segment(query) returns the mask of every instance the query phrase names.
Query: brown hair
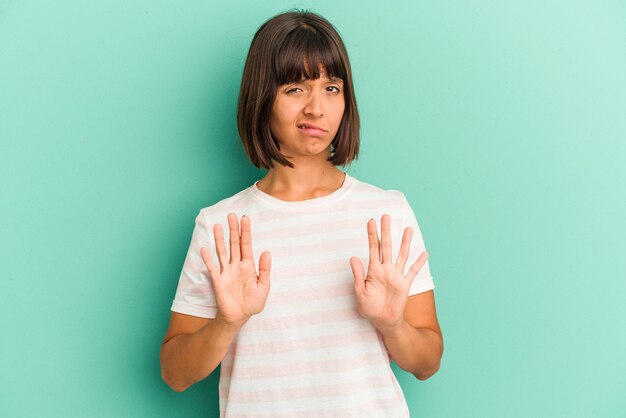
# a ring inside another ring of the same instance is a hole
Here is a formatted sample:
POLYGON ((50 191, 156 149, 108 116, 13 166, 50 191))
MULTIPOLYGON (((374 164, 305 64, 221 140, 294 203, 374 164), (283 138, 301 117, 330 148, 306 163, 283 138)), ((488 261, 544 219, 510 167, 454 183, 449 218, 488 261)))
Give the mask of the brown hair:
POLYGON ((346 49, 336 29, 323 17, 313 13, 304 11, 295 11, 277 15, 265 22, 258 30, 252 40, 243 72, 239 98, 237 118, 238 130, 246 152, 254 165, 258 168, 272 168, 274 161, 286 166, 294 167, 281 153, 279 147, 270 130, 270 116, 277 89, 280 85, 300 80, 304 76, 315 80, 320 77, 320 64, 324 69, 329 77, 342 78, 345 104, 344 114, 337 133, 331 144, 331 155, 328 160, 335 166, 348 164, 358 156, 360 122, 354 92, 350 65, 346 49))

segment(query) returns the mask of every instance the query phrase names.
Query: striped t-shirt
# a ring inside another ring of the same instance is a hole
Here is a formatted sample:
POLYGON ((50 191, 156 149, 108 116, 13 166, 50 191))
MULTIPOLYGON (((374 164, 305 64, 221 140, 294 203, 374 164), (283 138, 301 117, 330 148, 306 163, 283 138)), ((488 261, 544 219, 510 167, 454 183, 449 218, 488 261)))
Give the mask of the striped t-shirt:
MULTIPOLYGON (((380 237, 380 218, 385 212, 391 216, 393 263, 397 260, 403 229, 409 225, 414 231, 405 273, 425 248, 421 233, 413 211, 402 193, 395 190, 384 190, 345 174, 345 181, 339 189, 322 197, 301 201, 283 201, 263 192, 254 184, 246 189, 209 207, 200 209, 171 311, 207 318, 215 318, 217 309, 209 274, 200 256, 200 247, 210 248, 217 264, 212 228, 217 222, 223 226, 227 249, 229 234, 227 214, 247 215, 251 220, 253 252, 258 273, 258 258, 263 251, 271 251, 270 289, 264 311, 251 317, 239 331, 221 363, 219 393, 221 417, 408 417, 409 412, 402 390, 390 366, 390 358, 381 335, 369 321, 358 314, 354 289, 354 281, 349 262, 351 256, 360 257, 366 270, 369 260, 367 220, 376 219, 380 237)), ((432 290, 434 286, 427 261, 411 284, 409 295, 432 290)))

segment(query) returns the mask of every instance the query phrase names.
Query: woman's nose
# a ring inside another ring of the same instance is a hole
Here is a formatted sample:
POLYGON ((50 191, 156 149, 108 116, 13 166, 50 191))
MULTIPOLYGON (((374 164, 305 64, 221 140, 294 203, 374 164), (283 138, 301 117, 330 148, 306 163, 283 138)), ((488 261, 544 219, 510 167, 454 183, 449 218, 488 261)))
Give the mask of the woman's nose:
POLYGON ((315 117, 319 117, 323 116, 322 103, 321 96, 320 98, 320 93, 314 92, 309 96, 303 109, 304 113, 311 116, 315 117))

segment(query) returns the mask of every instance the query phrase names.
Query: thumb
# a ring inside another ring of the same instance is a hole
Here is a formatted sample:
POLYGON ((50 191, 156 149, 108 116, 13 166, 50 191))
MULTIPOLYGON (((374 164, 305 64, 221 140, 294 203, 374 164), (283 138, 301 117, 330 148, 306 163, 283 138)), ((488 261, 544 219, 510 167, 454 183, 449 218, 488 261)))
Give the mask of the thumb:
POLYGON ((259 262, 259 281, 264 285, 269 286, 270 282, 271 257, 271 252, 266 251, 261 254, 259 262))
POLYGON ((354 278, 355 288, 358 292, 362 289, 365 278, 364 268, 360 258, 356 257, 350 257, 350 264, 353 274, 354 278))

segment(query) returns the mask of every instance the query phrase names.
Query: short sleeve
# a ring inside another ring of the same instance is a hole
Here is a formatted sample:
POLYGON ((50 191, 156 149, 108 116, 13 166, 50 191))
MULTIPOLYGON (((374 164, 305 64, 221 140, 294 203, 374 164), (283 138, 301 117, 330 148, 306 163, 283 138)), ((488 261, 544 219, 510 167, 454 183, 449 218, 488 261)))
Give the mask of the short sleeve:
POLYGON ((206 318, 215 318, 217 313, 217 306, 212 284, 209 273, 200 254, 201 247, 207 247, 214 253, 213 239, 208 224, 201 210, 195 220, 195 226, 193 231, 190 245, 183 265, 177 289, 171 310, 176 312, 206 318))
MULTIPOLYGON (((402 195, 405 213, 404 217, 402 230, 407 227, 411 227, 413 231, 409 257, 406 264, 405 273, 418 258, 422 252, 426 250, 423 238, 414 212, 404 195, 402 195)), ((408 296, 410 296, 431 290, 435 287, 433 279, 430 272, 429 261, 428 259, 413 280, 409 290, 408 296)))

